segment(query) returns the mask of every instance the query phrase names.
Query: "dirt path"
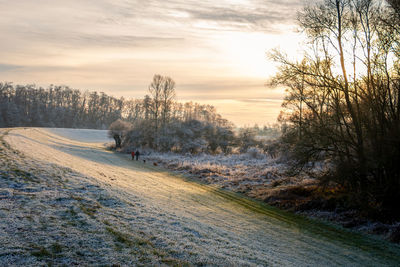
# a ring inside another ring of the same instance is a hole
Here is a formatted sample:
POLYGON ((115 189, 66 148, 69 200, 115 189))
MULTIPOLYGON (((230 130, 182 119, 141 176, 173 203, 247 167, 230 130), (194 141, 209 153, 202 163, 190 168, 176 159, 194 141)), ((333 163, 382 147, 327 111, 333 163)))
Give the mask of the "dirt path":
MULTIPOLYGON (((14 161, 21 165, 30 165, 31 171, 40 181, 31 188, 39 187, 42 182, 50 183, 49 178, 41 180, 42 172, 59 172, 60 185, 52 184, 51 188, 66 186, 72 192, 78 192, 83 200, 77 204, 80 208, 76 213, 86 216, 93 232, 84 236, 92 246, 84 246, 84 250, 92 250, 90 255, 95 262, 98 253, 104 253, 97 261, 106 264, 151 264, 236 265, 255 266, 259 265, 296 266, 320 265, 325 266, 372 266, 383 265, 394 266, 400 263, 400 250, 398 246, 331 227, 293 215, 278 211, 253 201, 207 186, 195 183, 144 163, 129 160, 129 156, 119 155, 104 150, 102 144, 80 142, 79 134, 74 136, 75 140, 68 139, 45 129, 13 129, 4 138, 3 153, 13 153, 14 161), (149 251, 153 251, 151 258, 143 258, 149 251), (143 245, 138 244, 137 240, 143 240, 143 245), (128 241, 124 240, 125 234, 128 241)), ((54 252, 35 260, 54 260, 58 262, 61 258, 79 263, 91 263, 87 258, 65 253, 56 258, 54 252)), ((51 252, 51 243, 42 246, 51 252)), ((62 244, 64 251, 71 250, 66 244, 62 244)), ((59 227, 55 224, 47 227, 56 232, 52 227, 59 227)), ((85 141, 90 131, 84 131, 85 141)), ((10 235, 9 231, 2 231, 2 235, 10 235)), ((60 220, 54 213, 54 221, 60 220)), ((7 259, 8 254, 0 258, 7 259)), ((64 243, 61 238, 57 243, 64 243)), ((50 204, 45 202, 43 208, 50 204)), ((61 209, 69 209, 67 205, 61 209)), ((65 231, 68 236, 68 226, 65 231)))

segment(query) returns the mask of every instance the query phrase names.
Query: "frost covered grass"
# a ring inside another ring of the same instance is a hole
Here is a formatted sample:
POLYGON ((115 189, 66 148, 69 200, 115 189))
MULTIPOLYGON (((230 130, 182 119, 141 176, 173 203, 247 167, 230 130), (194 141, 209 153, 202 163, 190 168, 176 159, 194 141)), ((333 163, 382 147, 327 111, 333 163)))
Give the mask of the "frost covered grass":
POLYGON ((113 141, 105 134, 107 132, 104 130, 82 129, 60 128, 51 128, 47 130, 52 133, 56 134, 60 136, 75 140, 80 140, 81 142, 94 143, 105 143, 113 141))
MULTIPOLYGON (((146 163, 128 160, 127 156, 106 151, 103 147, 61 137, 43 129, 14 129, 0 141, 0 243, 2 247, 0 254, 0 266, 80 265, 85 266, 101 265, 142 266, 267 266, 272 265, 285 266, 336 265, 340 266, 395 265, 400 259, 400 248, 393 245, 286 213, 214 187, 193 182, 146 163)), ((0 129, 1 134, 6 134, 5 130, 0 129)))
POLYGON ((308 176, 304 175, 291 176, 287 175, 288 165, 279 158, 273 158, 255 148, 250 148, 247 153, 226 155, 222 154, 215 155, 203 154, 194 155, 188 154, 184 155, 173 153, 147 152, 144 158, 149 161, 155 162, 171 170, 188 174, 207 183, 242 193, 260 200, 264 200, 272 195, 276 192, 290 187, 301 186, 310 186, 316 184, 316 180, 308 176))
MULTIPOLYGON (((366 218, 357 210, 343 202, 340 193, 331 192, 335 189, 320 187, 317 180, 304 173, 293 176, 288 175, 288 164, 279 158, 273 158, 259 150, 251 147, 247 153, 226 155, 222 154, 215 155, 203 154, 192 155, 188 154, 164 153, 148 151, 144 157, 147 161, 156 163, 170 170, 187 175, 203 182, 240 193, 278 207, 296 212, 305 216, 339 224, 347 228, 366 233, 376 235, 396 243, 400 243, 400 222, 384 223, 366 218)), ((318 166, 314 169, 318 171, 318 166)))
POLYGON ((127 205, 125 201, 111 196, 108 192, 90 178, 66 168, 31 159, 7 145, 3 138, 7 131, 0 130, 1 135, 0 156, 0 242, 1 246, 0 259, 0 266, 36 266, 49 265, 66 266, 79 265, 83 266, 104 264, 110 266, 114 264, 133 265, 140 263, 144 265, 161 265, 165 261, 181 266, 186 263, 160 248, 154 247, 149 240, 155 237, 149 233, 136 232, 126 224, 128 218, 133 219, 132 215, 123 210, 127 205))

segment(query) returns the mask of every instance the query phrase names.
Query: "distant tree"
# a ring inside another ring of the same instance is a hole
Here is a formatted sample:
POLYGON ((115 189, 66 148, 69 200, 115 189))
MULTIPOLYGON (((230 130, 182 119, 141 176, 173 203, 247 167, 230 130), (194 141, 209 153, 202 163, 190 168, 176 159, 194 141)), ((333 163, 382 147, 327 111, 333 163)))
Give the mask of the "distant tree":
POLYGON ((143 119, 148 120, 150 120, 152 111, 152 100, 150 96, 146 94, 143 100, 144 117, 143 119))
POLYGON ((152 107, 151 109, 154 122, 154 137, 155 141, 157 141, 159 129, 160 118, 161 100, 164 81, 164 77, 160 75, 157 74, 153 76, 153 80, 149 87, 149 91, 152 97, 152 107))
POLYGON ((130 123, 122 121, 120 118, 112 123, 111 124, 108 131, 108 135, 109 137, 114 139, 115 141, 116 148, 121 148, 122 142, 123 139, 126 133, 130 130, 132 126, 130 123))
POLYGON ((176 133, 179 139, 179 147, 181 152, 194 154, 200 152, 207 150, 207 143, 203 135, 204 125, 201 121, 195 120, 189 120, 181 123, 180 127, 176 133))
POLYGON ((172 78, 168 77, 164 77, 164 78, 161 95, 161 104, 162 108, 161 109, 162 125, 163 129, 167 124, 170 117, 171 108, 173 100, 175 96, 175 82, 172 78))
POLYGON ((166 141, 165 137, 168 131, 167 126, 168 121, 170 118, 173 100, 175 96, 175 83, 172 78, 163 76, 157 74, 153 76, 153 80, 149 87, 149 91, 151 96, 151 99, 147 97, 144 103, 145 108, 150 107, 153 122, 154 122, 153 138, 155 147, 159 146, 161 138, 165 140, 162 141, 165 146, 166 141), (159 131, 162 129, 162 132, 159 131))
POLYGON ((252 128, 241 128, 240 130, 239 128, 239 133, 237 139, 237 144, 240 149, 241 152, 247 152, 247 150, 251 147, 255 147, 260 144, 259 143, 256 139, 257 133, 256 129, 252 128))

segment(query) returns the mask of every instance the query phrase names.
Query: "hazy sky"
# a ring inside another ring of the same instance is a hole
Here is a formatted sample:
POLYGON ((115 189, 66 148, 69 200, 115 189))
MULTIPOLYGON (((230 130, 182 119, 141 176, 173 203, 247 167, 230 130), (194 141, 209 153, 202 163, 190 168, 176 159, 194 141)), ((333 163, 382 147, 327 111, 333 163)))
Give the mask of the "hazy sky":
POLYGON ((283 91, 278 89, 268 89, 264 85, 275 70, 275 66, 265 58, 266 52, 275 47, 296 55, 300 39, 295 26, 296 13, 305 3, 301 0, 233 0, 227 1, 153 0, 0 0, 0 31, 2 35, 0 46, 0 81, 11 81, 15 83, 34 83, 38 85, 61 84, 84 90, 103 91, 115 96, 143 97, 154 74, 169 75, 176 81, 178 100, 214 104, 220 113, 238 125, 262 124, 274 122, 279 112, 283 91))

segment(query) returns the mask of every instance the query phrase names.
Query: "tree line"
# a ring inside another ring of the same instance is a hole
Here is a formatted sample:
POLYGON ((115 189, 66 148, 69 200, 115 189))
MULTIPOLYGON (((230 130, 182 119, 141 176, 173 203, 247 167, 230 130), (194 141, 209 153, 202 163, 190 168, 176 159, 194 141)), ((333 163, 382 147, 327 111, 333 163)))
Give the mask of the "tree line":
POLYGON ((308 6, 298 16, 298 22, 301 30, 308 37, 304 58, 299 61, 291 61, 283 53, 276 51, 271 53, 271 58, 280 63, 280 70, 273 80, 273 84, 287 86, 287 95, 283 104, 284 109, 280 116, 280 121, 286 126, 283 137, 284 149, 289 152, 298 167, 305 168, 311 162, 325 162, 326 172, 319 178, 326 184, 333 182, 340 185, 352 193, 354 200, 368 209, 391 217, 400 215, 400 130, 400 6, 397 1, 353 0, 326 0, 321 3, 308 6))
POLYGON ((110 136, 114 138, 117 146, 125 149, 138 148, 149 148, 161 151, 172 151, 182 153, 197 153, 201 152, 214 153, 230 153, 235 150, 239 152, 245 152, 251 147, 263 148, 264 144, 256 138, 259 133, 271 131, 268 127, 261 129, 257 127, 236 129, 235 125, 218 114, 214 106, 190 102, 182 103, 175 100, 175 83, 172 78, 156 74, 149 86, 147 95, 142 99, 127 99, 110 96, 102 92, 85 92, 65 86, 56 86, 52 85, 47 88, 38 87, 34 85, 14 85, 10 83, 0 83, 0 127, 16 127, 21 126, 104 129, 112 128, 110 136))
POLYGON ((0 127, 32 126, 41 127, 85 128, 102 129, 107 129, 111 123, 121 117, 125 106, 125 102, 123 98, 115 98, 104 93, 92 92, 86 92, 82 93, 80 90, 72 89, 67 86, 54 86, 52 85, 47 88, 38 87, 34 85, 14 85, 10 83, 0 83, 0 127))
POLYGON ((131 150, 138 147, 145 148, 149 148, 161 151, 171 151, 181 153, 191 153, 193 154, 202 152, 211 153, 230 153, 234 151, 241 152, 245 152, 252 147, 264 148, 264 143, 257 139, 257 134, 264 130, 274 132, 269 128, 261 129, 257 127, 253 128, 244 128, 237 130, 234 124, 220 116, 212 105, 203 105, 191 102, 181 103, 174 100, 176 94, 175 89, 175 82, 169 77, 158 75, 154 75, 153 79, 148 89, 148 94, 142 99, 130 100, 125 103, 128 108, 124 109, 123 115, 125 119, 114 122, 110 128, 109 135, 115 139, 117 147, 122 147, 127 150, 131 150))

